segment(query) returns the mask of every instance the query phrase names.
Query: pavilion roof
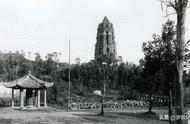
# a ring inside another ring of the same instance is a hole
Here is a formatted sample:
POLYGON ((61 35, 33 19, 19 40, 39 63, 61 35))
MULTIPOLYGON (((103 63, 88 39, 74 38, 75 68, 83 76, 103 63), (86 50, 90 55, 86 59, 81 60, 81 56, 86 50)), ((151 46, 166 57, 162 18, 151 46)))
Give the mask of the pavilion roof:
POLYGON ((39 79, 35 77, 29 73, 30 74, 26 75, 21 78, 15 80, 11 82, 3 82, 3 85, 8 88, 12 88, 19 89, 21 88, 26 89, 37 89, 48 88, 53 86, 54 82, 50 83, 39 79))

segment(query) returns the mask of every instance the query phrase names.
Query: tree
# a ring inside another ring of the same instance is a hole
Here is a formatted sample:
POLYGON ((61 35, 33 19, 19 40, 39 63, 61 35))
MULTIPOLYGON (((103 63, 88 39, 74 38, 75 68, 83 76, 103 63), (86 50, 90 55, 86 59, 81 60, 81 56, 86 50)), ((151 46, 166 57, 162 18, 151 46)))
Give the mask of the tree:
POLYGON ((43 70, 42 66, 43 68, 43 59, 42 61, 41 57, 39 53, 35 53, 35 62, 33 66, 33 74, 38 78, 42 78, 40 77, 41 75, 43 70))
POLYGON ((75 63, 78 65, 80 65, 81 60, 78 56, 75 60, 75 63))
MULTIPOLYGON (((160 88, 164 88, 164 92, 163 93, 168 96, 170 102, 169 103, 169 114, 171 117, 172 98, 171 92, 172 86, 172 82, 174 82, 175 74, 176 74, 174 68, 176 65, 175 60, 176 62, 176 55, 175 57, 176 49, 175 47, 176 41, 174 38, 175 34, 174 26, 174 22, 169 20, 163 25, 162 30, 162 34, 161 36, 154 34, 153 37, 154 40, 143 44, 143 51, 145 55, 145 64, 141 59, 141 64, 144 64, 144 72, 152 77, 154 77, 155 74, 158 75, 158 73, 162 74, 161 79, 163 80, 161 85, 160 83, 160 88), (162 85, 163 83, 163 87, 162 85)), ((155 78, 151 79, 154 80, 154 79, 155 78)))
POLYGON ((174 28, 174 22, 169 20, 163 25, 162 32, 162 41, 164 45, 165 51, 163 54, 162 62, 163 74, 165 75, 164 78, 164 85, 167 96, 168 94, 169 104, 168 112, 169 114, 169 120, 170 124, 172 123, 171 119, 172 111, 172 99, 173 95, 172 90, 173 89, 175 80, 174 80, 176 76, 176 68, 175 70, 176 64, 176 39, 175 41, 174 37, 176 34, 174 28))
POLYGON ((142 67, 141 80, 138 82, 142 85, 139 86, 136 84, 138 88, 140 91, 149 95, 149 113, 152 113, 152 98, 153 94, 154 94, 158 93, 161 87, 161 83, 163 79, 163 76, 161 70, 160 72, 161 58, 161 49, 160 45, 161 41, 162 41, 160 36, 155 34, 153 34, 153 41, 145 42, 143 43, 142 48, 145 56, 143 61, 142 59, 138 62, 140 62, 140 67, 142 67))
POLYGON ((161 58, 160 54, 159 49, 156 47, 160 41, 160 37, 158 38, 157 39, 154 35, 154 40, 152 42, 148 42, 148 44, 144 43, 143 44, 143 51, 145 55, 144 61, 145 59, 144 66, 142 75, 142 79, 143 79, 141 82, 142 86, 140 90, 144 93, 150 94, 149 95, 149 111, 151 114, 152 106, 152 95, 158 92, 160 88, 162 79, 163 79, 160 70, 159 72, 160 68, 161 61, 160 56, 161 58))
MULTIPOLYGON (((185 43, 185 25, 186 11, 189 0, 161 0, 161 3, 165 4, 167 8, 166 7, 166 11, 168 7, 172 7, 175 11, 177 15, 177 50, 176 57, 177 55, 177 80, 175 86, 175 99, 176 115, 182 115, 184 112, 184 101, 183 103, 184 96, 183 79, 183 73, 184 61, 185 43)), ((181 119, 176 121, 179 124, 183 124, 183 122, 181 119)))

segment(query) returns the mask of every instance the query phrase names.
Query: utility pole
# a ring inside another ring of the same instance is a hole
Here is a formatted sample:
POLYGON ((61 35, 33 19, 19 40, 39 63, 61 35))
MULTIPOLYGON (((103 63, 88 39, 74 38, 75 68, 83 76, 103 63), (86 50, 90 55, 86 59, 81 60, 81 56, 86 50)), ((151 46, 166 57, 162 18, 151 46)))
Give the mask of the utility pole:
POLYGON ((68 80, 69 84, 69 87, 68 90, 69 88, 68 93, 68 111, 70 111, 70 107, 69 109, 70 105, 70 38, 69 40, 69 73, 68 78, 69 82, 68 80))

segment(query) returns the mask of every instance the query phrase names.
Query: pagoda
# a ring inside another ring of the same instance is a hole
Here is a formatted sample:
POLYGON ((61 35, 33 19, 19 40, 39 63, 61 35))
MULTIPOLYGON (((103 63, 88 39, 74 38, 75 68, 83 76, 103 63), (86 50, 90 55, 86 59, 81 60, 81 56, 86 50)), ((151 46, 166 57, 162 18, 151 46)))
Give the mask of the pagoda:
POLYGON ((107 17, 105 16, 103 20, 98 26, 97 31, 97 35, 96 39, 97 41, 95 47, 95 60, 96 60, 103 56, 108 56, 112 55, 114 58, 115 60, 116 58, 116 45, 114 31, 113 24, 109 21, 107 17))

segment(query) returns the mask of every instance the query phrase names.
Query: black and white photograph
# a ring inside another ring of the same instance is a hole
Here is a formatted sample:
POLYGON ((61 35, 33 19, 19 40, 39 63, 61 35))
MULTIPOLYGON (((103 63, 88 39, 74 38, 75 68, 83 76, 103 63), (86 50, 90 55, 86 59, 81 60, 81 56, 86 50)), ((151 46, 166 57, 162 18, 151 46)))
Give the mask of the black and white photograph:
POLYGON ((73 0, 0 0, 0 124, 190 124, 190 0, 73 0))

